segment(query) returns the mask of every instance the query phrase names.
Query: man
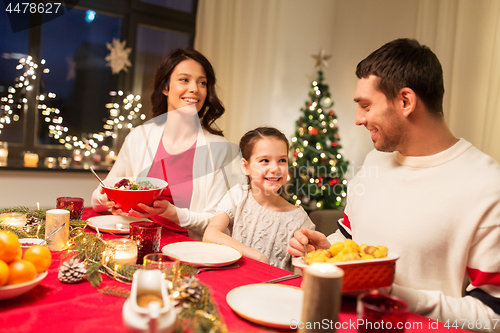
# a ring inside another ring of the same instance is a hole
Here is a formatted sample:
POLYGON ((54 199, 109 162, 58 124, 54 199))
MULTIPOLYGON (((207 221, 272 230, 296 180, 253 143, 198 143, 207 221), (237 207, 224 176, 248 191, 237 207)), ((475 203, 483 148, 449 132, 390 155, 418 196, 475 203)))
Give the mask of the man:
POLYGON ((307 244, 309 251, 320 248, 327 248, 334 243, 350 237, 359 244, 384 245, 392 252, 401 255, 396 264, 396 274, 391 293, 408 302, 410 311, 451 324, 457 319, 460 326, 465 319, 472 324, 463 328, 478 331, 500 331, 500 218, 500 165, 465 140, 455 138, 445 123, 442 108, 444 90, 442 69, 438 59, 430 49, 411 39, 398 39, 384 45, 358 64, 356 71, 358 82, 354 100, 357 104, 356 125, 365 126, 370 132, 375 149, 368 154, 363 167, 349 184, 347 200, 343 222, 339 220, 339 230, 328 237, 318 232, 300 229, 290 241, 289 253, 294 256, 303 256, 303 244, 307 244), (467 272, 471 280, 466 296, 462 296, 462 284, 467 272))

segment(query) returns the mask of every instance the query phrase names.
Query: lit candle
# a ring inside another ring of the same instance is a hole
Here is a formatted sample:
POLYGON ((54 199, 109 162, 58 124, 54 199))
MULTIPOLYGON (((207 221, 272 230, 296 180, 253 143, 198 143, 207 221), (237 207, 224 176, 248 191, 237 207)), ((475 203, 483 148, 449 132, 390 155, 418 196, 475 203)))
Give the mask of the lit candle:
POLYGON ((64 223, 66 223, 64 227, 58 231, 48 239, 47 247, 52 251, 59 251, 65 249, 67 242, 69 238, 69 229, 70 211, 63 209, 50 209, 52 210, 47 210, 46 214, 45 237, 49 236, 51 234, 64 223))
POLYGON ((38 154, 29 152, 26 152, 24 155, 24 166, 27 167, 37 167, 38 161, 39 161, 39 157, 38 154))
POLYGON ((121 265, 128 264, 136 264, 138 252, 137 248, 137 244, 133 241, 129 239, 125 238, 118 238, 107 241, 107 243, 111 248, 106 249, 103 254, 103 258, 106 262, 111 261, 115 264, 121 265))
POLYGON ((17 228, 22 228, 25 226, 26 222, 26 215, 21 213, 11 212, 13 213, 5 213, 0 215, 0 221, 1 219, 3 224, 7 224, 17 228))
POLYGON ((47 168, 54 168, 56 165, 56 158, 54 157, 46 157, 44 163, 47 168))
POLYGON ((5 166, 7 165, 8 147, 7 149, 8 145, 7 142, 0 142, 0 166, 5 166))
POLYGON ((59 157, 58 159, 60 168, 64 169, 67 168, 70 164, 70 159, 66 157, 59 157))

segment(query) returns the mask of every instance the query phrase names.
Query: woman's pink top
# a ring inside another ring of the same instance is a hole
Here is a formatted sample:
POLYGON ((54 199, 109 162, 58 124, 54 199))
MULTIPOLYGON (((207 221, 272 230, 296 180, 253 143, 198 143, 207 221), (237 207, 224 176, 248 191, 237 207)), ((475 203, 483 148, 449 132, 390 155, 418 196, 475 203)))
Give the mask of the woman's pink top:
MULTIPOLYGON (((162 193, 160 198, 168 201, 177 207, 182 208, 190 208, 193 188, 193 168, 194 156, 196 148, 196 141, 188 150, 176 155, 169 154, 165 149, 161 140, 152 166, 148 174, 148 177, 163 179, 168 182, 168 185, 162 193)), ((156 215, 153 219, 161 224, 168 229, 181 234, 188 235, 187 230, 167 219, 156 215)))

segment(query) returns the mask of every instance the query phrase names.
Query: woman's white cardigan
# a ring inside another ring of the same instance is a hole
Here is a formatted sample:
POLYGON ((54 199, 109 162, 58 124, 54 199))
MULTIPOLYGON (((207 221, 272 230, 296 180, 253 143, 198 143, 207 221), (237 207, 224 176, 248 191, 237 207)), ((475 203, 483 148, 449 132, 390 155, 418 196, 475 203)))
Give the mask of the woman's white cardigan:
MULTIPOLYGON (((240 164, 239 149, 237 145, 229 143, 224 137, 212 134, 199 127, 193 164, 193 188, 191 201, 189 209, 176 207, 180 226, 187 229, 190 237, 201 240, 205 229, 215 212, 217 205, 229 188, 239 182, 244 181, 239 165, 240 164)), ((164 129, 167 117, 167 112, 132 130, 126 138, 114 165, 106 178, 133 177, 146 177, 153 163, 164 129)), ((109 209, 105 205, 107 199, 106 195, 100 194, 100 186, 92 193, 92 207, 97 212, 109 209)))

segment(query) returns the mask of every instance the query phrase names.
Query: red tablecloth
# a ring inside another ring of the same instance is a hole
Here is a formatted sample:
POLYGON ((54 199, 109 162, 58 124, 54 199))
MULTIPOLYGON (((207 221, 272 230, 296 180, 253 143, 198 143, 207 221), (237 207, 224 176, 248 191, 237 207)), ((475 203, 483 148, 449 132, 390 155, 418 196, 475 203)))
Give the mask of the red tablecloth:
MULTIPOLYGON (((31 291, 12 299, 0 301, 0 332, 49 332, 53 333, 62 332, 66 333, 77 332, 124 332, 125 328, 122 319, 122 309, 125 299, 101 294, 87 282, 75 284, 64 284, 59 282, 57 275, 60 263, 60 253, 53 252, 53 262, 45 279, 31 291)), ((243 258, 238 261, 240 268, 228 270, 218 270, 203 272, 198 277, 201 282, 209 285, 213 296, 217 303, 224 320, 230 332, 281 332, 278 330, 258 325, 243 319, 234 313, 226 301, 226 296, 229 291, 239 286, 261 282, 289 274, 289 272, 247 258, 243 258)), ((355 299, 344 297, 342 301, 342 308, 339 318, 339 324, 343 327, 336 332, 358 332, 353 323, 356 323, 355 299)), ((437 328, 429 327, 431 321, 424 317, 410 313, 407 321, 414 327, 405 331, 409 333, 416 332, 446 332, 451 331, 439 323, 437 328)), ((194 241, 189 238, 163 229, 161 246, 171 243, 182 241, 194 241)), ((130 289, 130 285, 124 284, 104 276, 102 286, 118 286, 130 289)), ((300 287, 302 278, 281 282, 285 284, 300 287)), ((91 209, 84 209, 84 219, 96 215, 91 209)), ((104 238, 114 238, 110 234, 104 238)))

